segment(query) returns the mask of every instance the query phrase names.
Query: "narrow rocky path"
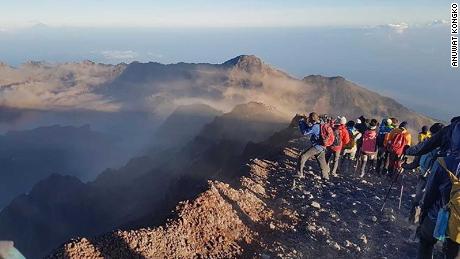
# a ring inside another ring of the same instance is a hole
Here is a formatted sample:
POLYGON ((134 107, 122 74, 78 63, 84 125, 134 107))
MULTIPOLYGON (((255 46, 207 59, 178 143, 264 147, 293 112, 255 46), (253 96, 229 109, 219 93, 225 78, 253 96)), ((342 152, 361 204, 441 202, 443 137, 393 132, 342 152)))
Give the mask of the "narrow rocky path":
POLYGON ((282 236, 277 239, 282 242, 279 248, 272 251, 279 257, 319 258, 413 258, 416 251, 416 244, 408 242, 410 236, 414 230, 406 221, 410 204, 410 196, 414 191, 415 176, 406 175, 404 179, 405 189, 403 196, 401 209, 398 208, 400 185, 396 185, 391 191, 391 195, 383 212, 380 211, 385 193, 389 185, 389 180, 372 175, 363 179, 359 178, 352 172, 339 172, 339 177, 332 178, 330 182, 326 182, 320 179, 315 161, 309 161, 306 179, 297 179, 294 174, 297 155, 304 146, 304 142, 301 138, 290 142, 278 159, 276 167, 271 168, 274 172, 269 174, 269 189, 276 194, 273 198, 275 202, 282 204, 281 208, 288 208, 296 215, 296 219, 291 229, 284 230, 282 236))
POLYGON ((409 237, 413 231, 406 219, 415 177, 408 174, 405 178, 405 188, 402 207, 398 210, 399 184, 394 188, 384 211, 380 212, 384 194, 389 185, 389 180, 375 176, 369 176, 362 179, 349 172, 339 172, 339 176, 326 183, 317 176, 318 169, 315 161, 309 161, 305 180, 294 177, 296 159, 301 149, 305 148, 306 142, 304 138, 290 140, 279 154, 270 158, 257 158, 248 162, 249 173, 241 179, 238 187, 216 181, 210 182, 209 190, 201 194, 196 200, 183 202, 178 206, 177 218, 168 222, 166 226, 128 231, 117 231, 95 238, 76 238, 58 249, 52 258, 99 258, 227 258, 232 257, 257 258, 414 258, 417 244, 408 242, 409 237))

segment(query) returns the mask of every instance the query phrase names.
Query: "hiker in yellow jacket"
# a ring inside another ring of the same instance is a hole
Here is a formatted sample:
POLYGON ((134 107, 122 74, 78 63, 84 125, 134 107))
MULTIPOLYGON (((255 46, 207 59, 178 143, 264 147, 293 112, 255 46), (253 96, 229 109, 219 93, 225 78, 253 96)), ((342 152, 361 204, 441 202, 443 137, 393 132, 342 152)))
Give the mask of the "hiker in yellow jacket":
POLYGON ((419 132, 418 137, 419 144, 421 142, 422 142, 427 139, 431 137, 431 132, 429 131, 427 126, 423 126, 421 132, 419 132))

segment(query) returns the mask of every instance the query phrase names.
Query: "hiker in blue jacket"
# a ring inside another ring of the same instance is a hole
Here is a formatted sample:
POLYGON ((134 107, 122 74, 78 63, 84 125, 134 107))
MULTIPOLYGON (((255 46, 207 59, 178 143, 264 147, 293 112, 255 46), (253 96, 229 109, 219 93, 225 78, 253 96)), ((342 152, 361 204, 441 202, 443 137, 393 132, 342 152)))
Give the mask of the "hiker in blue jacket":
POLYGON ((385 169, 388 169, 388 153, 384 145, 384 141, 387 134, 389 134, 392 130, 393 129, 392 125, 393 121, 389 118, 387 119, 383 119, 380 125, 377 138, 378 155, 377 160, 377 166, 376 171, 381 174, 382 174, 385 169))
MULTIPOLYGON (((449 202, 452 184, 447 172, 440 166, 438 161, 436 161, 436 170, 432 172, 428 179, 426 187, 425 195, 422 202, 422 207, 421 222, 419 234, 420 239, 419 244, 417 258, 432 258, 433 248, 437 241, 433 236, 433 234, 439 210, 449 202)), ((460 160, 460 117, 454 117, 450 125, 442 129, 431 138, 411 149, 406 150, 406 155, 416 155, 420 156, 439 148, 441 154, 444 158, 448 170, 458 173, 460 160)), ((459 244, 458 244, 447 238, 445 244, 444 251, 443 251, 445 258, 455 258, 459 253, 459 244)))
MULTIPOLYGON (((416 194, 412 202, 411 209, 409 215, 409 220, 416 222, 416 209, 420 204, 423 197, 424 191, 429 175, 433 172, 437 170, 438 164, 435 164, 435 162, 438 157, 440 152, 440 148, 438 147, 427 153, 421 156, 417 156, 412 163, 408 164, 403 164, 402 167, 407 170, 412 170, 417 169, 419 174, 416 189, 416 194)), ((433 135, 440 131, 445 126, 441 123, 435 123, 430 127, 430 131, 433 135)), ((412 147, 406 152, 410 153, 412 149, 417 149, 417 147, 412 147)), ((420 142, 418 145, 422 145, 420 142)))
POLYGON ((297 172, 299 177, 302 178, 304 177, 303 171, 305 164, 310 158, 315 157, 321 169, 322 173, 322 177, 327 180, 329 179, 329 167, 326 161, 325 154, 326 149, 323 145, 321 135, 321 128, 320 119, 317 113, 313 112, 309 114, 307 121, 306 122, 304 118, 299 121, 299 129, 303 135, 310 135, 310 141, 312 145, 311 147, 301 153, 298 159, 297 166, 297 172))

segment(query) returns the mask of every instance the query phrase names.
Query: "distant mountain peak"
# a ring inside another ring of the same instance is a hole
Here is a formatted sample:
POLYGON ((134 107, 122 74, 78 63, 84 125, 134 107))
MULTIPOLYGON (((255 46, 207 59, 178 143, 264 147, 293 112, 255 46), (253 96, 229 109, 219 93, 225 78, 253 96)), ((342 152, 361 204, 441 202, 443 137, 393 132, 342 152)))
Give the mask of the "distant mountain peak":
POLYGON ((261 65, 263 64, 263 61, 258 57, 254 55, 240 55, 227 61, 222 64, 227 65, 236 65, 246 63, 244 64, 261 65))
POLYGON ((258 57, 254 55, 240 55, 223 63, 222 65, 229 68, 233 70, 240 71, 250 74, 268 74, 280 76, 285 77, 291 77, 284 72, 272 67, 264 62, 258 57))
POLYGON ((303 80, 307 82, 312 81, 331 81, 342 82, 347 81, 344 77, 340 76, 326 77, 328 76, 318 75, 310 75, 303 78, 303 80))
POLYGON ((30 60, 23 64, 23 66, 36 67, 41 67, 46 65, 48 64, 44 61, 42 61, 30 60))
POLYGON ((248 73, 260 72, 266 70, 271 70, 272 68, 265 64, 261 59, 254 55, 240 55, 223 63, 224 66, 228 66, 236 68, 239 70, 244 71, 248 73))
POLYGON ((91 60, 83 60, 82 63, 84 65, 89 65, 87 66, 94 65, 95 65, 95 62, 91 60))

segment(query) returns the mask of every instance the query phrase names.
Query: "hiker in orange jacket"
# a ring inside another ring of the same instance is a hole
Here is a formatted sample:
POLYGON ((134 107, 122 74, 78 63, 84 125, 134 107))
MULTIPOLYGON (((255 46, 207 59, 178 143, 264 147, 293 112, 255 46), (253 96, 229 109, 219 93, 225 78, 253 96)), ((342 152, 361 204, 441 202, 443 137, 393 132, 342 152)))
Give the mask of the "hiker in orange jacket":
POLYGON ((388 137, 385 141, 385 146, 388 151, 389 149, 389 172, 391 177, 396 171, 400 169, 403 150, 404 147, 400 147, 399 152, 395 153, 393 149, 397 141, 396 140, 402 133, 403 138, 398 138, 405 141, 403 145, 407 147, 412 145, 412 137, 410 133, 407 129, 407 122, 403 121, 398 128, 393 129, 388 135, 388 137))
POLYGON ((412 137, 410 133, 406 128, 407 126, 407 122, 403 121, 399 126, 399 127, 393 129, 387 136, 388 136, 384 141, 384 145, 388 147, 388 143, 394 140, 395 136, 399 133, 403 133, 406 139, 406 141, 407 145, 411 146, 412 138, 412 137))

